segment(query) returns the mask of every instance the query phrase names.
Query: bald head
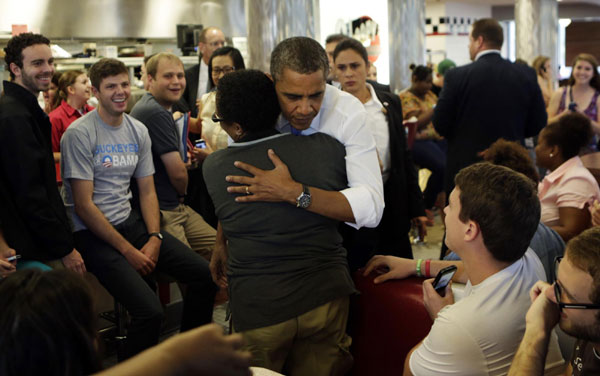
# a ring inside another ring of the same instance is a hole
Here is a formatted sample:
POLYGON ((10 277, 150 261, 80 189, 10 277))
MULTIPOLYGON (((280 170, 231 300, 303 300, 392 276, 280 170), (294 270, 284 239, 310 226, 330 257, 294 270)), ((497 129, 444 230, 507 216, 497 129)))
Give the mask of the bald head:
POLYGON ((221 47, 225 46, 225 37, 223 32, 219 29, 215 27, 209 27, 204 29, 203 29, 199 37, 198 49, 202 56, 203 61, 208 64, 211 57, 214 51, 221 47))

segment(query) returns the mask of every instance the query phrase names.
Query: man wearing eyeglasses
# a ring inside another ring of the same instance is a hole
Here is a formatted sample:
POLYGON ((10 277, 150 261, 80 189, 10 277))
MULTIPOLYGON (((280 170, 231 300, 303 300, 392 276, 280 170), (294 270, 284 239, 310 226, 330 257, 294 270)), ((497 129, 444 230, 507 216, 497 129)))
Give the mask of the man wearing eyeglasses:
POLYGON ((184 91, 182 99, 178 105, 177 110, 184 112, 191 111, 191 117, 198 117, 197 101, 204 94, 211 89, 208 73, 208 64, 214 51, 225 45, 225 37, 223 32, 216 27, 207 27, 201 31, 199 38, 198 49, 200 60, 199 64, 193 66, 185 71, 185 77, 188 84, 184 91), (182 108, 182 101, 186 101, 187 108, 182 108))
POLYGON ((209 261, 215 242, 216 231, 196 212, 191 208, 183 203, 187 191, 188 181, 188 172, 185 164, 187 149, 182 142, 182 137, 175 123, 171 110, 173 105, 179 100, 186 85, 183 64, 177 56, 169 53, 159 53, 150 59, 146 64, 147 76, 149 91, 136 103, 131 112, 131 116, 142 122, 147 127, 152 144, 152 150, 153 160, 156 172, 154 180, 161 213, 161 230, 168 232, 209 261))
POLYGON ((555 279, 553 285, 540 281, 533 287, 530 294, 533 301, 526 317, 526 328, 524 336, 510 370, 509 375, 540 375, 547 351, 550 334, 557 323, 564 332, 576 338, 573 355, 564 375, 600 375, 600 226, 587 230, 571 240, 567 245, 564 258, 557 258, 555 265, 555 279))

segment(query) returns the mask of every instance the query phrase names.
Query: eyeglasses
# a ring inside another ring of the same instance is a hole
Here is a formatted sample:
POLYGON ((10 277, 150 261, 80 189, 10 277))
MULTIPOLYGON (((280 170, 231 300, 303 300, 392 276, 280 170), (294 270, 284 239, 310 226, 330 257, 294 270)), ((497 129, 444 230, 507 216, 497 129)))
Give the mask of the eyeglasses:
POLYGON ((227 121, 225 119, 221 118, 218 117, 216 113, 217 112, 213 113, 211 120, 215 123, 227 121))
POLYGON ((235 69, 235 68, 230 66, 226 66, 221 68, 217 67, 212 69, 212 74, 216 76, 220 75, 221 73, 226 74, 230 73, 236 70, 235 69))
POLYGON ((564 256, 557 256, 554 261, 553 280, 554 278, 554 290, 557 303, 561 312, 563 308, 572 309, 600 309, 600 304, 586 303, 567 303, 561 302, 562 289, 557 279, 557 275, 559 264, 563 257, 564 256))

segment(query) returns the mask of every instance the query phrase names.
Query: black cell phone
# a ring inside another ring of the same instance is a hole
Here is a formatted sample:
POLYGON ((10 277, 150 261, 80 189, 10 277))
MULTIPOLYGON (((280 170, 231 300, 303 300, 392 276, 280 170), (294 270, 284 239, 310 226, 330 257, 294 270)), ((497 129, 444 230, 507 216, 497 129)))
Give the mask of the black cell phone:
POLYGON ((445 296, 445 291, 446 287, 450 281, 457 270, 457 266, 451 265, 441 270, 437 275, 433 283, 433 287, 440 296, 445 296))
POLYGON ((196 148, 200 148, 202 149, 206 148, 206 144, 205 140, 201 139, 199 139, 195 141, 195 146, 196 148))
POLYGON ((569 110, 573 112, 577 111, 577 103, 573 102, 571 102, 568 107, 569 110))

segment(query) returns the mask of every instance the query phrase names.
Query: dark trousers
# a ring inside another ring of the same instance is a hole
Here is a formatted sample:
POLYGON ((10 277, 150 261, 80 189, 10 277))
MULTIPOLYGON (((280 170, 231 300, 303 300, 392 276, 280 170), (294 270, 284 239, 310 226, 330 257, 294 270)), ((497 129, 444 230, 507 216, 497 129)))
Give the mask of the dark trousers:
POLYGON ((424 201, 426 209, 431 209, 434 205, 438 194, 443 191, 444 177, 446 166, 446 155, 447 145, 445 140, 438 141, 430 140, 415 140, 412 150, 411 150, 414 162, 420 167, 430 169, 431 175, 428 180, 426 188, 424 192, 424 201))
MULTIPOLYGON (((153 288, 156 284, 151 276, 141 276, 128 262, 122 254, 88 230, 83 230, 74 233, 76 248, 82 255, 88 271, 92 272, 113 297, 126 308, 130 315, 131 320, 127 333, 125 356, 130 357, 158 343, 163 314, 163 308, 153 288)), ((187 286, 185 295, 181 325, 181 332, 211 322, 215 295, 218 287, 212 282, 207 261, 168 233, 163 233, 164 238, 160 250, 156 271, 166 274, 187 286)), ((135 247, 140 250, 149 238, 142 217, 133 210, 130 217, 115 228, 135 247)))

